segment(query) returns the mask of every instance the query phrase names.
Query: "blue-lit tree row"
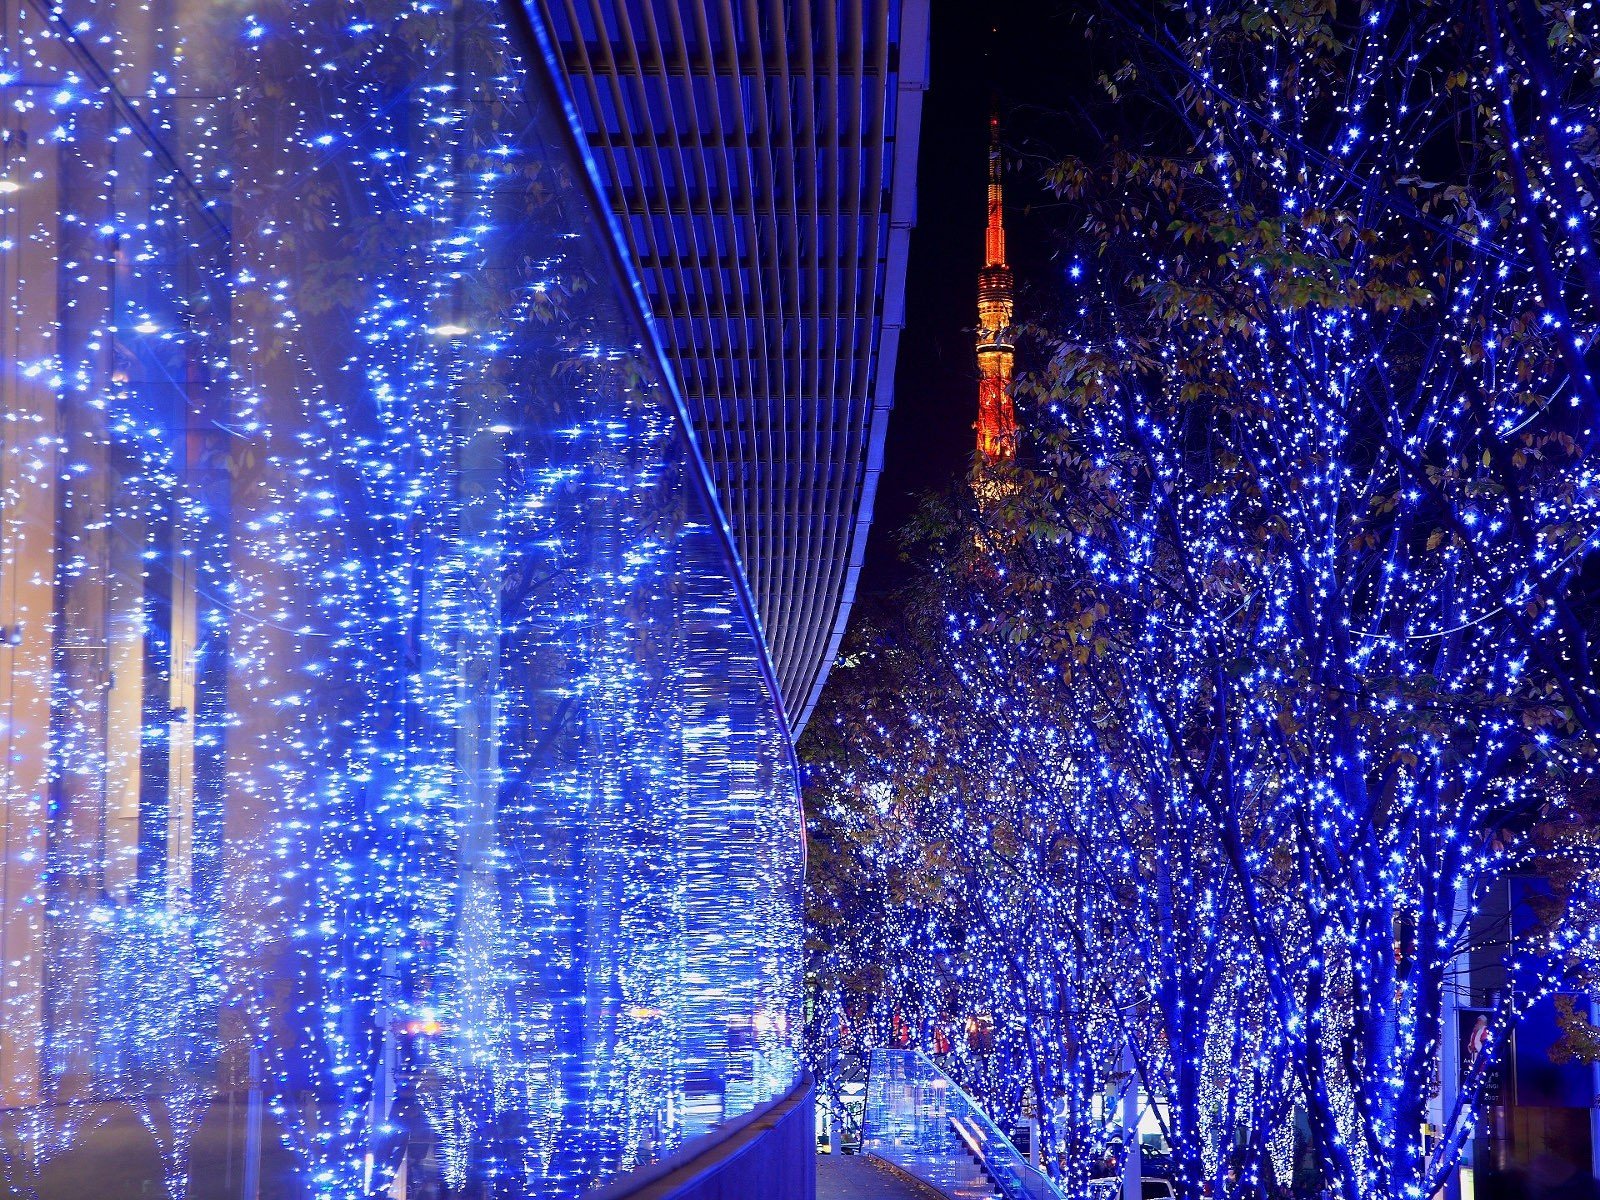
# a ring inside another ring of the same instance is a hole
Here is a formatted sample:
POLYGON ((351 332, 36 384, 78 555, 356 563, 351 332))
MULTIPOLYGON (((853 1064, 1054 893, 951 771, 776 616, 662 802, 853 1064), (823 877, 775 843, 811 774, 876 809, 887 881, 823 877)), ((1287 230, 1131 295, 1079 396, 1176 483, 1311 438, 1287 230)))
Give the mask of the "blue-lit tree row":
POLYGON ((562 1198, 665 1153, 793 1083, 800 828, 787 736, 728 542, 620 267, 536 34, 519 9, 492 3, 6 4, 0 75, 9 121, 0 164, 0 267, 7 282, 1 565, 5 751, 0 1153, 11 1193, 48 1198, 130 1193, 157 1179, 169 1195, 365 1196, 404 1186, 411 1194, 562 1198))
POLYGON ((1433 1195, 1483 1123, 1480 1099, 1517 1015, 1554 990, 1574 990, 1597 963, 1593 763, 1600 711, 1593 651, 1600 483, 1596 473, 1596 36, 1594 13, 1523 6, 1239 4, 1190 9, 1157 24, 1107 9, 1093 25, 1107 62, 1103 135, 1047 172, 1063 204, 1061 303, 1036 297, 1029 372, 1019 387, 1022 466, 987 470, 972 502, 930 508, 921 524, 928 574, 906 614, 860 637, 814 740, 815 927, 843 969, 819 968, 818 1034, 946 1047, 968 1081, 1009 1116, 1031 1102, 1067 1183, 1080 1183, 1118 1131, 1112 1106, 1131 1066, 1150 1095, 1181 1195, 1258 1195, 1275 1179, 1354 1199, 1433 1195), (1486 903, 1513 873, 1547 878, 1550 902, 1499 937, 1493 994, 1470 995, 1467 961, 1489 955, 1486 903), (1487 1044, 1463 1049, 1449 1015, 1456 999, 1485 1009, 1487 1044), (994 1045, 941 1032, 972 1012, 993 1019, 994 1045))

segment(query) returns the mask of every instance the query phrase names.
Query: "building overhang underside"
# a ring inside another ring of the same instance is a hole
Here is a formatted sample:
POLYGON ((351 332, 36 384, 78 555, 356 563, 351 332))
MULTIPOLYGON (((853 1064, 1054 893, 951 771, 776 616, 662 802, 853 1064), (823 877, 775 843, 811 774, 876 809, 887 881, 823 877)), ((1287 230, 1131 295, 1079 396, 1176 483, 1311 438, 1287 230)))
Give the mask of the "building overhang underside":
POLYGON ((859 576, 881 466, 904 303, 905 267, 914 210, 918 127, 927 79, 927 0, 532 0, 554 43, 580 125, 712 477, 747 577, 792 728, 797 735, 813 707, 841 639, 859 576))

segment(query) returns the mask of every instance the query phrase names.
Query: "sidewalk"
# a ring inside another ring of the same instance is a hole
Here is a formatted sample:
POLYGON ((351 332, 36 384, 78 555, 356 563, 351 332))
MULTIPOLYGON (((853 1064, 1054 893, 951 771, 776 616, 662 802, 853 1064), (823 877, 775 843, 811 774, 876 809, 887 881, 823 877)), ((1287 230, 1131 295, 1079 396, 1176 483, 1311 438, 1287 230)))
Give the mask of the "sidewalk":
POLYGON ((817 1155, 817 1200, 943 1200, 939 1192, 895 1172, 867 1155, 817 1155))

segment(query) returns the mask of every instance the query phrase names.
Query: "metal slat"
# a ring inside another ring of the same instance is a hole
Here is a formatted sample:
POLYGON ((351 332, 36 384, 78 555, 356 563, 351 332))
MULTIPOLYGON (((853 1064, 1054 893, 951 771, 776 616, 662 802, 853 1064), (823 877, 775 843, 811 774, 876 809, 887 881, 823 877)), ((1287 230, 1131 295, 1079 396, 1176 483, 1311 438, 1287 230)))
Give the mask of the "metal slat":
POLYGON ((555 4, 566 21, 552 26, 570 83, 589 99, 595 128, 583 130, 608 178, 609 202, 625 223, 627 248, 643 273, 648 299, 719 488, 795 727, 803 723, 837 642, 852 595, 879 470, 902 304, 904 253, 914 175, 916 104, 890 98, 890 89, 925 86, 926 0, 537 0, 548 26, 555 4), (608 100, 622 129, 606 128, 608 100), (582 4, 593 26, 576 19, 582 4))
MULTIPOLYGON (((850 472, 839 475, 829 497, 830 522, 825 558, 827 570, 813 575, 809 608, 820 615, 839 606, 850 567, 853 525, 849 515, 860 510, 861 463, 867 440, 867 416, 873 379, 871 327, 877 318, 875 288, 862 288, 862 272, 844 265, 865 259, 876 266, 882 211, 879 207, 858 207, 858 218, 850 223, 848 249, 840 246, 839 268, 848 282, 838 330, 836 365, 847 373, 843 380, 835 379, 833 394, 847 398, 844 426, 850 472), (867 246, 859 245, 862 217, 867 227, 867 246), (854 350, 859 332, 864 349, 854 350)), ((855 175, 844 190, 851 197, 877 193, 882 173, 888 96, 884 89, 857 89, 868 118, 850 139, 870 148, 865 158, 854 158, 855 175)), ((889 15, 886 0, 875 5, 870 19, 858 0, 851 0, 856 24, 875 18, 878 28, 851 39, 857 54, 852 66, 862 78, 886 76, 890 43, 884 33, 889 15), (873 46, 878 60, 868 63, 864 57, 868 46, 873 46)), ((823 669, 832 623, 817 619, 806 624, 806 638, 797 659, 823 669)), ((810 680, 792 682, 788 690, 810 695, 810 680)))

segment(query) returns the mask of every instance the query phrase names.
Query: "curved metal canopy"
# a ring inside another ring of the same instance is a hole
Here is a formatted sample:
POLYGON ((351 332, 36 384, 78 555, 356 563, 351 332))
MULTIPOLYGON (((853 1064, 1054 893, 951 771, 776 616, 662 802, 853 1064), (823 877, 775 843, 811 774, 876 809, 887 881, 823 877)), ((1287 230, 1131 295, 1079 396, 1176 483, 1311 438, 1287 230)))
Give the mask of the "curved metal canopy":
POLYGON ((796 734, 804 726, 836 651, 855 591, 880 470, 903 309, 906 254, 914 214, 917 138, 927 61, 927 0, 537 0, 531 6, 550 31, 608 199, 617 216, 732 528, 796 734))

